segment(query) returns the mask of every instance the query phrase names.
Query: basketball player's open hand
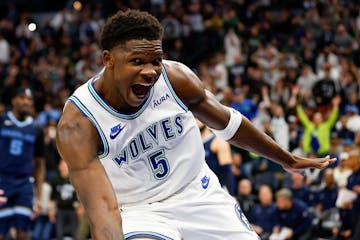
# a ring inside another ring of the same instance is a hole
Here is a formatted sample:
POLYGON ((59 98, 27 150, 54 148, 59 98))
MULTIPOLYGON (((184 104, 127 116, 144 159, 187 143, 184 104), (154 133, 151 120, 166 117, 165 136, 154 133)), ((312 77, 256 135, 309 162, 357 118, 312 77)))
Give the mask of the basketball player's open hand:
POLYGON ((304 176, 305 169, 307 168, 311 168, 324 169, 336 161, 336 158, 332 158, 331 159, 329 155, 328 156, 321 158, 306 158, 295 156, 294 155, 295 161, 295 162, 290 165, 286 166, 282 167, 287 171, 291 173, 297 173, 304 176))

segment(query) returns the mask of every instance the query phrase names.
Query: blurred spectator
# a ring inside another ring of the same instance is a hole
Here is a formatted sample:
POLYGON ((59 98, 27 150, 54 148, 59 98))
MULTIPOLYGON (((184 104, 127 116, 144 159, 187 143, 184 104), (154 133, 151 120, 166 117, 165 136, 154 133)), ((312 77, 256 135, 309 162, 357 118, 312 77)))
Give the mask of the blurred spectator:
POLYGON ((324 186, 319 189, 317 193, 317 198, 315 210, 315 214, 318 221, 317 226, 315 230, 316 234, 315 235, 319 237, 336 237, 334 233, 336 231, 335 229, 341 226, 339 212, 335 205, 337 197, 338 192, 338 188, 334 180, 333 169, 327 169, 323 175, 324 181, 324 186))
POLYGON ((230 106, 240 112, 247 118, 250 120, 251 120, 255 117, 257 113, 257 109, 256 102, 255 103, 252 99, 246 98, 246 94, 242 89, 238 88, 234 90, 233 97, 233 101, 230 106))
POLYGON ((233 28, 229 28, 229 29, 225 35, 224 39, 225 55, 225 61, 226 65, 230 67, 234 65, 235 63, 235 57, 242 54, 241 49, 241 43, 239 38, 236 34, 234 29, 233 28))
POLYGON ((316 71, 317 73, 321 72, 324 68, 325 67, 329 69, 335 67, 333 68, 337 68, 339 64, 339 56, 332 52, 331 47, 330 45, 325 45, 319 53, 316 59, 316 71))
POLYGON ((355 105, 348 105, 346 106, 345 107, 346 116, 345 118, 346 124, 345 122, 346 129, 350 130, 351 132, 356 133, 359 131, 360 131, 360 121, 359 108, 355 105))
POLYGON ((324 156, 329 152, 330 148, 330 136, 331 130, 337 119, 339 112, 340 97, 336 97, 332 100, 333 108, 329 117, 325 122, 322 112, 316 112, 311 121, 305 113, 303 109, 299 104, 297 107, 297 114, 301 123, 304 127, 304 132, 302 142, 302 147, 305 153, 313 152, 320 156, 324 156))
MULTIPOLYGON (((290 190, 286 189, 280 189, 276 194, 276 202, 277 210, 276 212, 278 221, 276 225, 273 230, 273 234, 279 234, 285 227, 287 230, 286 235, 283 239, 302 240, 306 240, 311 239, 312 229, 312 217, 308 210, 308 208, 306 204, 300 200, 293 198, 290 190)), ((277 239, 270 235, 270 239, 277 239)))
POLYGON ((264 240, 267 240, 272 231, 273 227, 275 226, 276 212, 276 206, 273 200, 273 195, 271 187, 267 185, 263 185, 259 187, 258 198, 260 203, 255 204, 252 208, 249 216, 249 220, 256 233, 264 240))
POLYGON ((300 93, 301 97, 305 99, 311 97, 312 95, 312 88, 317 79, 316 80, 316 76, 313 72, 310 66, 306 65, 302 67, 300 76, 297 79, 297 84, 300 88, 300 93))
POLYGON ((295 173, 291 173, 291 185, 290 189, 292 193, 292 197, 293 199, 297 199, 302 201, 308 205, 308 207, 312 207, 315 203, 315 195, 311 190, 305 183, 305 178, 299 174, 295 173))
POLYGON ((50 198, 52 190, 50 183, 44 182, 42 186, 42 191, 41 198, 39 203, 40 204, 35 207, 34 226, 31 239, 34 240, 42 240, 51 239, 53 234, 55 220, 54 216, 50 213, 50 198))
POLYGON ((244 88, 244 90, 249 87, 242 85, 244 84, 246 68, 246 65, 243 58, 241 54, 240 53, 234 55, 234 62, 229 68, 229 83, 231 87, 235 89, 240 88, 244 88))
POLYGON ((343 56, 350 57, 354 49, 354 40, 348 32, 344 24, 340 23, 337 27, 335 36, 334 37, 334 49, 336 53, 343 56))
POLYGON ((274 103, 273 105, 272 103, 271 109, 272 117, 270 122, 270 126, 272 130, 272 134, 275 141, 283 148, 287 150, 289 150, 289 127, 285 119, 284 111, 282 107, 279 105, 274 103))
POLYGON ((221 52, 217 52, 214 57, 213 59, 209 70, 211 75, 213 79, 214 85, 218 88, 216 89, 221 90, 225 88, 229 84, 228 79, 228 72, 225 63, 224 54, 221 52))
POLYGON ((297 122, 297 120, 296 116, 292 115, 291 114, 288 118, 289 134, 289 150, 292 151, 297 148, 300 144, 301 132, 301 130, 297 122))
POLYGON ((254 206, 256 199, 256 195, 254 195, 252 190, 253 190, 251 181, 248 179, 241 179, 238 185, 238 192, 236 196, 236 198, 242 210, 246 216, 250 216, 250 212, 252 207, 254 206))
POLYGON ((324 110, 324 106, 326 110, 326 108, 337 93, 336 87, 334 82, 330 75, 331 67, 325 65, 324 70, 324 76, 319 80, 315 82, 312 89, 312 93, 315 99, 316 104, 319 110, 325 111, 324 110))
POLYGON ((173 41, 181 36, 181 25, 179 21, 170 13, 167 13, 165 17, 161 22, 161 24, 163 27, 164 31, 163 36, 164 48, 168 50, 169 46, 173 41))
POLYGON ((335 166, 333 173, 335 182, 338 187, 342 188, 346 186, 347 184, 348 177, 352 174, 353 171, 351 167, 351 163, 349 160, 349 153, 347 152, 341 152, 339 155, 339 164, 336 168, 335 166))
MULTIPOLYGON (((312 206, 313 206, 314 202, 316 198, 314 191, 319 190, 317 189, 321 186, 322 182, 323 171, 319 169, 309 168, 310 169, 305 169, 304 174, 306 176, 305 181, 305 185, 311 190, 312 194, 313 195, 309 197, 311 202, 307 203, 312 206)), ((318 156, 316 155, 318 154, 310 152, 312 153, 308 153, 307 156, 310 158, 314 158, 318 156)))
POLYGON ((357 197, 353 203, 352 201, 351 215, 352 213, 353 224, 352 231, 353 235, 353 239, 360 239, 360 156, 358 152, 355 153, 350 157, 353 158, 353 173, 349 176, 346 188, 353 191, 357 194, 357 197))
POLYGON ((60 240, 67 236, 70 237, 75 237, 77 226, 77 218, 75 210, 78 204, 77 197, 74 187, 71 184, 69 178, 69 171, 65 161, 61 159, 58 166, 59 172, 59 176, 52 184, 52 188, 53 190, 51 195, 50 214, 50 219, 56 218, 55 226, 56 232, 56 239, 60 240))
POLYGON ((200 130, 201 135, 203 142, 205 153, 205 159, 210 168, 217 176, 222 187, 228 191, 231 195, 235 195, 235 191, 236 191, 235 187, 234 178, 231 168, 232 164, 232 160, 231 151, 229 143, 215 136, 208 127, 204 125, 201 121, 197 120, 197 123, 200 130))

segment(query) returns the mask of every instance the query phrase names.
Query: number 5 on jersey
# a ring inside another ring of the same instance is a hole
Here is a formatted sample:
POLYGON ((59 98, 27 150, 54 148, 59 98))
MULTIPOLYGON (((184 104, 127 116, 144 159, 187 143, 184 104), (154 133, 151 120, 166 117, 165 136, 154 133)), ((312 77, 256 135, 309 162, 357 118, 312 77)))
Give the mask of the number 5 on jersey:
POLYGON ((148 160, 155 179, 160 180, 161 180, 165 179, 168 175, 170 169, 169 167, 169 163, 165 155, 164 149, 161 149, 149 155, 148 156, 148 160))

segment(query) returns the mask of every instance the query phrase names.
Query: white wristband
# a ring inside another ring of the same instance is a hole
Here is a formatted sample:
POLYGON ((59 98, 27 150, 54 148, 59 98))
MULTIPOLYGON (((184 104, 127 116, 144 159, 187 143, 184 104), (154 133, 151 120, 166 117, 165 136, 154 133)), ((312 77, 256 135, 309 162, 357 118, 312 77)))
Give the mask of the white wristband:
POLYGON ((232 108, 227 107, 230 113, 230 119, 225 129, 221 130, 218 130, 210 128, 214 133, 216 136, 224 140, 229 140, 234 136, 240 125, 242 121, 242 117, 241 113, 232 108))

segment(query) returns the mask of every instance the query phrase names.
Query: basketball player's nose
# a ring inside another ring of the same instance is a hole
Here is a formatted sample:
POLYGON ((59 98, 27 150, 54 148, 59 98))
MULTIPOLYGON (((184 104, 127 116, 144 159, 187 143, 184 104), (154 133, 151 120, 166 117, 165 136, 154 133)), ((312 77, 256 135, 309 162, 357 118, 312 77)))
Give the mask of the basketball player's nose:
POLYGON ((158 75, 156 71, 156 68, 151 64, 146 64, 143 69, 142 68, 141 74, 145 80, 150 81, 154 79, 158 75))

